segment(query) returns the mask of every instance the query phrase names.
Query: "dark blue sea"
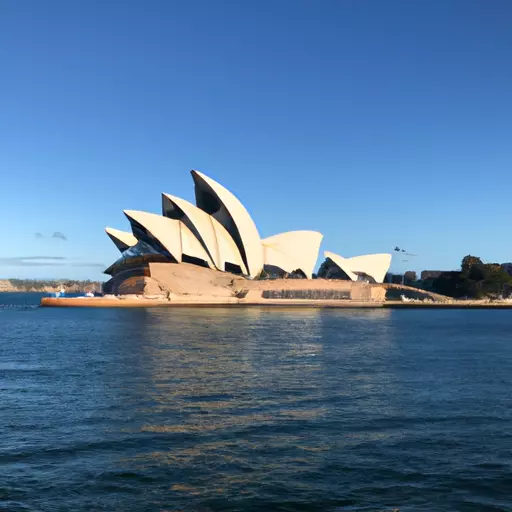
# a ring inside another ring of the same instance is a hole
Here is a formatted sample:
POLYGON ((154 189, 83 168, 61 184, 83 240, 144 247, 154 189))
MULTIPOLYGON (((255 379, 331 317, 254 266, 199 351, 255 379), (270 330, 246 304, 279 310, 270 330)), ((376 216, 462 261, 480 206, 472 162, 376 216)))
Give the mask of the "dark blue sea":
POLYGON ((38 309, 39 294, 0 294, 0 510, 9 512, 156 511, 391 511, 512 511, 512 310, 407 310, 223 309, 38 309))

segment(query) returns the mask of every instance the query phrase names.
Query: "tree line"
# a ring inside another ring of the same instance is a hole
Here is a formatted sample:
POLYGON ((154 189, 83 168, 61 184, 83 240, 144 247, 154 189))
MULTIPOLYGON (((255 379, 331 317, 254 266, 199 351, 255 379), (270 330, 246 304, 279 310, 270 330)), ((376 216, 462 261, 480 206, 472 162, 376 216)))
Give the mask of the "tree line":
POLYGON ((485 264, 479 257, 468 255, 462 259, 460 271, 455 271, 443 272, 429 283, 425 283, 426 287, 437 293, 455 298, 469 298, 474 299, 508 297, 512 294, 512 276, 505 270, 504 266, 496 263, 485 264))

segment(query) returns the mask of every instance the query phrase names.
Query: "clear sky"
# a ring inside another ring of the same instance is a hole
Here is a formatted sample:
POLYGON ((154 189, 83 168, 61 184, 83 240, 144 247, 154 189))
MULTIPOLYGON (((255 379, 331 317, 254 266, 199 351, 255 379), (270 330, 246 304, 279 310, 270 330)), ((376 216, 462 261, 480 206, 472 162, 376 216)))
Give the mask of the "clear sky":
POLYGON ((315 229, 325 233, 322 249, 350 256, 371 252, 389 252, 397 244, 418 256, 394 258, 392 271, 456 268, 464 254, 472 253, 488 261, 512 261, 511 215, 512 141, 512 3, 508 0, 415 1, 371 0, 301 1, 89 0, 1 0, 0 15, 0 277, 101 278, 101 271, 119 255, 103 231, 105 226, 129 229, 121 209, 138 209, 160 212, 161 191, 194 200, 190 169, 201 170, 232 190, 250 210, 262 236, 295 229, 315 229), (37 256, 66 258, 41 265, 41 260, 18 259, 37 256))

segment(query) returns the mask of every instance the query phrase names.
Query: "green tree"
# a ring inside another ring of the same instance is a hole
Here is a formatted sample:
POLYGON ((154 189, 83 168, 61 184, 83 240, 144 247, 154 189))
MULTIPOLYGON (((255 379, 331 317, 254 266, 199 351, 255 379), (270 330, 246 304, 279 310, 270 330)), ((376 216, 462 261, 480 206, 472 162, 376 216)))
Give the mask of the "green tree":
POLYGON ((461 270, 464 272, 468 272, 474 264, 475 265, 481 265, 483 264, 480 258, 471 255, 467 255, 462 259, 461 266, 461 270))
POLYGON ((463 258, 460 272, 445 272, 432 282, 432 289, 438 293, 456 298, 474 298, 506 296, 509 294, 512 287, 512 278, 504 269, 500 264, 483 264, 480 258, 469 255, 463 258))

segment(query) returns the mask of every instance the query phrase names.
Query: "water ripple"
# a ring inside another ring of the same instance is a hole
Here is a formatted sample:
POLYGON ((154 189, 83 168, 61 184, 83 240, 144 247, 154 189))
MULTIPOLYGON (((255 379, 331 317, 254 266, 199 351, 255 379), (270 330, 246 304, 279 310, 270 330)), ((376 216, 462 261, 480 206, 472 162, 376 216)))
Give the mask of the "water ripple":
POLYGON ((512 478, 512 356, 509 339, 512 311, 343 311, 255 309, 103 310, 64 310, 37 308, 24 297, 21 307, 0 307, 0 511, 204 511, 392 511, 511 511, 512 478))

